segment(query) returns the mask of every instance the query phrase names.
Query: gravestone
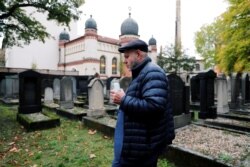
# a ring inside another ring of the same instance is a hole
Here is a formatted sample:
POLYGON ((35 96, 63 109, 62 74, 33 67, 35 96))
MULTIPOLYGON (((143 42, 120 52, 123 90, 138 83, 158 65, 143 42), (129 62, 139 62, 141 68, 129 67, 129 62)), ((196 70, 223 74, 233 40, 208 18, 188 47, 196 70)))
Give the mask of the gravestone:
POLYGON ((77 82, 76 84, 76 78, 74 77, 70 77, 72 81, 73 87, 73 101, 76 101, 77 99, 77 93, 76 86, 77 82))
POLYGON ((5 86, 5 98, 12 98, 10 99, 18 98, 19 90, 19 83, 18 76, 16 75, 7 75, 5 78, 5 83, 6 81, 5 86))
MULTIPOLYGON (((227 88, 228 96, 229 97, 231 97, 231 78, 229 74, 226 78, 227 80, 227 84, 228 90, 227 88)), ((228 98, 228 101, 231 101, 231 98, 228 98)))
POLYGON ((2 98, 5 94, 6 88, 5 90, 6 84, 6 82, 4 78, 2 78, 0 84, 0 95, 2 98))
POLYGON ((249 77, 248 73, 243 73, 242 76, 242 90, 241 88, 242 100, 243 104, 248 103, 250 103, 250 84, 249 77))
POLYGON ((121 89, 125 90, 124 91, 125 93, 132 79, 131 77, 122 77, 120 80, 120 85, 121 89))
POLYGON ((74 107, 73 98, 73 82, 71 77, 63 77, 60 83, 61 87, 60 90, 60 108, 68 109, 72 109, 74 107))
POLYGON ((90 76, 80 76, 79 78, 78 76, 77 82, 78 80, 77 84, 78 82, 77 86, 78 84, 78 90, 77 88, 78 92, 77 90, 78 94, 77 92, 78 95, 87 94, 88 90, 88 80, 90 76))
POLYGON ((45 104, 49 104, 53 103, 53 89, 50 87, 46 87, 45 89, 44 98, 44 102, 45 104))
POLYGON ((198 76, 200 84, 200 110, 199 117, 203 119, 210 118, 216 118, 217 116, 216 109, 214 103, 214 81, 216 77, 216 73, 212 70, 210 70, 208 71, 202 72, 198 74, 198 76))
POLYGON ((30 70, 23 72, 19 73, 19 103, 18 112, 24 114, 35 113, 40 112, 42 111, 41 98, 41 90, 40 92, 41 86, 41 74, 32 70, 30 70))
POLYGON ((228 90, 227 86, 227 82, 226 77, 224 74, 219 74, 216 80, 217 80, 217 86, 216 84, 217 88, 217 113, 225 113, 229 112, 228 99, 228 94, 227 90, 228 90))
POLYGON ((169 85, 170 99, 172 106, 172 112, 173 110, 175 128, 179 128, 184 126, 190 124, 191 120, 191 115, 189 112, 189 86, 185 86, 185 83, 178 75, 174 74, 170 74, 168 75, 167 76, 169 85))
POLYGON ((42 77, 41 85, 42 95, 45 95, 45 89, 48 87, 52 88, 53 86, 53 79, 51 78, 52 76, 47 74, 43 74, 42 77))
POLYGON ((60 98, 60 79, 56 78, 55 78, 53 82, 53 89, 54 93, 53 91, 54 96, 54 100, 55 99, 59 100, 60 98))
POLYGON ((173 113, 174 117, 176 115, 181 115, 179 114, 185 113, 185 88, 184 90, 185 85, 181 78, 175 74, 171 74, 167 75, 167 76, 169 83, 169 85, 170 97, 172 105, 173 113))
POLYGON ((190 82, 191 86, 191 101, 194 102, 200 102, 200 81, 198 75, 196 75, 192 77, 190 82))
POLYGON ((238 99, 240 94, 241 78, 241 74, 239 73, 233 73, 231 76, 231 97, 230 108, 233 109, 235 109, 240 106, 239 105, 238 99))
POLYGON ((97 78, 93 79, 92 79, 88 85, 88 93, 89 109, 87 113, 88 116, 100 116, 104 114, 105 114, 104 105, 104 95, 103 88, 104 86, 101 80, 97 78))
POLYGON ((41 74, 35 71, 31 70, 27 70, 27 71, 19 73, 19 104, 17 117, 17 121, 25 127, 28 131, 32 130, 43 129, 54 127, 60 125, 60 119, 54 116, 52 117, 48 114, 42 112, 41 97, 41 74))

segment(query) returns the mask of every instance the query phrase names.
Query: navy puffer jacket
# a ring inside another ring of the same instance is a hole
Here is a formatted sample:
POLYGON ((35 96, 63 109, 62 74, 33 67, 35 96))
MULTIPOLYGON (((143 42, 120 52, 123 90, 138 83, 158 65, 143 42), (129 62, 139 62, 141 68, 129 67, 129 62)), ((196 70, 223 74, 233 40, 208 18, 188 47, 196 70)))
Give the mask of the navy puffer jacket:
POLYGON ((161 152, 169 144, 171 144, 175 136, 174 131, 174 125, 172 111, 169 98, 168 82, 165 74, 163 70, 157 65, 152 63, 150 58, 146 57, 142 63, 132 70, 132 80, 127 90, 126 94, 123 98, 121 103, 120 108, 124 113, 124 136, 122 152, 122 158, 125 158, 131 162, 136 161, 142 161, 156 154, 161 152))

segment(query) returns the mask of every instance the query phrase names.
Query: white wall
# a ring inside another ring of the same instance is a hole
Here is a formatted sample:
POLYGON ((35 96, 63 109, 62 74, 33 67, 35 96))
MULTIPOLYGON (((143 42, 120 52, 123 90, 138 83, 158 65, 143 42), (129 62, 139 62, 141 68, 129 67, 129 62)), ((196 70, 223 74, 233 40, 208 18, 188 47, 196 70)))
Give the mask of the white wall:
MULTIPOLYGON (((46 27, 46 31, 51 34, 54 38, 55 39, 46 39, 45 43, 40 42, 36 40, 37 41, 33 41, 28 45, 24 45, 23 48, 19 47, 15 47, 6 50, 6 67, 19 68, 31 68, 33 63, 36 64, 36 68, 39 69, 51 69, 56 70, 57 68, 57 64, 59 60, 59 53, 58 48, 59 50, 58 43, 59 35, 63 30, 66 26, 58 26, 58 24, 54 21, 47 21, 46 19, 46 15, 44 14, 35 13, 34 16, 39 21, 46 27)), ((77 37, 77 26, 75 21, 70 24, 71 30, 69 33, 70 35, 70 39, 73 39, 77 37)), ((27 11, 32 11, 32 8, 28 8, 27 11)))

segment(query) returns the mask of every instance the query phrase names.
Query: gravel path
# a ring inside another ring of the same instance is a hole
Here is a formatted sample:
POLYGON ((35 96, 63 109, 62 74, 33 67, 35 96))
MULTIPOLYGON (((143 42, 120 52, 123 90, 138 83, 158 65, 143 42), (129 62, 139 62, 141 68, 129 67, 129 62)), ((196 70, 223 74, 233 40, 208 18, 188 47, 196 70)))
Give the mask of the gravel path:
POLYGON ((196 151, 220 160, 221 161, 231 164, 234 166, 240 166, 243 160, 248 156, 250 156, 250 136, 248 135, 239 134, 226 131, 209 128, 199 126, 195 125, 189 125, 177 131, 175 141, 174 139, 173 144, 192 150, 196 151))

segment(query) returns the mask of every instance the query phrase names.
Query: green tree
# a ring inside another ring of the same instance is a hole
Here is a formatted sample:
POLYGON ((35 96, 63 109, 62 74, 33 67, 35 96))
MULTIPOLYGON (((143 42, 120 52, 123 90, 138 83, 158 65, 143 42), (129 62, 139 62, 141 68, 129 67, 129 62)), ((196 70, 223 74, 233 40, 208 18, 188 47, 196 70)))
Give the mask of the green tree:
POLYGON ((182 70, 187 71, 191 71, 194 69, 195 65, 195 58, 193 57, 190 58, 182 49, 179 49, 172 45, 170 46, 166 46, 166 47, 163 52, 161 49, 159 56, 158 57, 157 64, 167 72, 179 73, 182 70))
POLYGON ((226 12, 222 14, 222 20, 223 30, 220 35, 222 40, 222 44, 218 50, 217 61, 218 59, 219 66, 223 71, 228 72, 237 71, 235 72, 250 71, 250 0, 228 0, 230 6, 226 12))
POLYGON ((38 40, 44 42, 46 37, 47 38, 52 36, 46 32, 46 28, 37 20, 32 16, 32 13, 28 13, 24 8, 33 8, 35 12, 41 13, 47 15, 47 20, 54 20, 58 22, 58 24, 63 25, 69 26, 70 21, 79 19, 80 12, 77 8, 84 3, 84 0, 0 0, 0 35, 4 37, 3 41, 2 48, 10 47, 16 45, 21 47, 23 43, 25 44, 29 44, 31 40, 38 40))
POLYGON ((216 63, 222 71, 228 73, 235 71, 235 72, 250 71, 250 0, 227 0, 229 3, 229 7, 226 12, 219 16, 217 20, 213 23, 209 25, 203 26, 200 31, 197 32, 195 36, 195 44, 197 52, 205 59, 205 63, 206 67, 212 66, 216 63))
POLYGON ((221 20, 218 18, 215 22, 209 25, 203 25, 199 31, 195 33, 195 44, 196 50, 204 60, 204 64, 205 68, 214 67, 217 63, 216 59, 216 55, 218 51, 218 47, 220 44, 220 39, 219 37, 221 29, 220 22, 221 24, 221 20))

